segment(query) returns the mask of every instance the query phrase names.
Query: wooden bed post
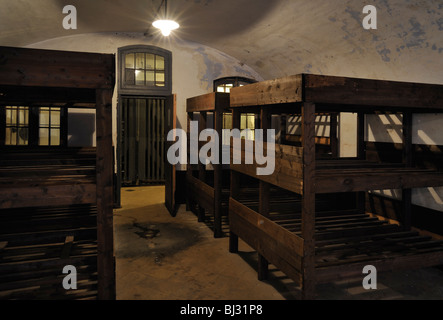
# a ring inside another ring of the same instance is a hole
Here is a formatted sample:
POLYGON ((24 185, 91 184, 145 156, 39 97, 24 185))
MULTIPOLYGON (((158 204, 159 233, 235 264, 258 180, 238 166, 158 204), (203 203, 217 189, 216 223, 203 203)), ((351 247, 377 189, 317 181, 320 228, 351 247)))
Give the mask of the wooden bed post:
POLYGON ((314 237, 315 233, 315 148, 315 104, 305 102, 302 106, 302 136, 303 158, 303 179, 302 212, 302 237, 304 240, 303 271, 302 294, 302 299, 310 299, 314 298, 316 281, 315 276, 315 241, 314 237))
MULTIPOLYGON (((413 163, 412 151, 412 115, 411 111, 403 112, 403 122, 402 126, 403 138, 403 162, 406 167, 412 167, 413 163)), ((402 225, 405 231, 409 231, 411 228, 412 202, 412 191, 409 187, 408 189, 402 189, 402 225)))
MULTIPOLYGON (((357 115, 357 158, 360 160, 366 160, 365 141, 364 133, 365 131, 365 114, 362 112, 358 112, 357 115)), ((360 213, 364 213, 366 210, 366 191, 356 193, 356 202, 357 209, 360 213)))
MULTIPOLYGON (((270 205, 270 184, 261 180, 259 182, 259 213, 265 217, 269 217, 270 205)), ((260 127, 263 131, 263 143, 267 142, 267 130, 270 129, 270 114, 268 110, 264 106, 260 110, 260 127)), ((258 254, 258 280, 266 280, 268 276, 268 268, 269 264, 267 260, 260 254, 258 254)))
POLYGON ((214 164, 214 217, 214 237, 219 238, 223 236, 222 227, 222 208, 221 204, 222 190, 222 143, 223 109, 218 103, 217 98, 215 104, 214 117, 214 127, 218 135, 219 139, 218 149, 219 153, 219 164, 214 164))
MULTIPOLYGON (((192 119, 193 113, 191 112, 187 112, 187 160, 186 173, 187 177, 192 176, 192 165, 190 162, 190 144, 191 146, 190 140, 191 136, 190 135, 190 123, 192 119)), ((191 204, 189 192, 190 192, 189 188, 187 186, 186 191, 186 211, 190 211, 191 209, 191 204)), ((189 181, 189 178, 185 180, 189 181)))
MULTIPOLYGON (((198 136, 200 137, 201 132, 207 128, 207 113, 202 111, 201 111, 199 115, 198 132, 198 136)), ((202 182, 206 182, 206 165, 204 164, 199 161, 198 165, 199 171, 199 178, 202 182)), ((198 211, 198 222, 204 222, 205 220, 205 208, 199 206, 198 211)), ((204 142, 199 142, 198 145, 198 152, 200 152, 200 149, 204 142)))
POLYGON ((336 113, 331 113, 330 116, 330 140, 331 154, 332 158, 337 158, 338 156, 338 140, 337 136, 338 118, 338 114, 336 113))
MULTIPOLYGON (((240 193, 240 173, 230 169, 230 197, 237 200, 240 193)), ((229 245, 229 253, 238 253, 238 236, 231 231, 230 230, 229 245)), ((238 109, 233 108, 232 113, 232 129, 240 129, 240 123, 241 115, 238 109)))
POLYGON ((113 236, 113 156, 114 158, 112 143, 112 91, 109 89, 96 89, 96 146, 97 150, 96 161, 97 163, 96 168, 97 222, 97 248, 98 254, 97 259, 98 281, 98 299, 107 300, 115 299, 115 266, 113 236))

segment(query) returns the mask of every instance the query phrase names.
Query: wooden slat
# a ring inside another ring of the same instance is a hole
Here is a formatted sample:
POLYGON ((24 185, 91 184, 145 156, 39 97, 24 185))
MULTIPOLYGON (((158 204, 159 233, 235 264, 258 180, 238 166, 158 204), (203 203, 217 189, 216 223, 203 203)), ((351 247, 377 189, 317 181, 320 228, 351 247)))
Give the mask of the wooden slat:
POLYGON ((39 187, 19 187, 1 188, 0 204, 0 209, 10 208, 31 207, 35 206, 60 205, 86 204, 90 203, 92 204, 96 202, 96 188, 95 184, 73 184, 69 185, 51 185, 39 187))
POLYGON ((298 102, 302 102, 302 92, 301 88, 302 82, 302 75, 295 75, 277 79, 259 82, 240 87, 232 88, 230 92, 230 107, 257 106, 285 103, 298 102))
POLYGON ((189 112, 214 111, 219 107, 228 109, 229 105, 229 93, 213 92, 199 96, 188 98, 186 102, 186 111, 189 112))
POLYGON ((259 230, 261 230, 286 248, 290 252, 303 257, 304 248, 304 240, 283 228, 271 220, 263 216, 232 198, 229 201, 230 213, 230 217, 234 216, 238 216, 259 230))
MULTIPOLYGON (((275 171, 270 175, 257 175, 257 167, 264 167, 264 165, 256 165, 254 150, 252 154, 245 152, 245 141, 241 139, 241 149, 236 148, 239 139, 232 139, 231 146, 231 170, 243 173, 252 177, 260 179, 260 180, 300 194, 302 193, 302 178, 303 172, 302 157, 301 157, 303 150, 301 147, 297 147, 284 145, 275 145, 275 171), (242 164, 234 164, 233 153, 237 152, 241 153, 242 164), (255 162, 252 164, 245 164, 245 160, 249 155, 255 162)), ((265 142, 263 148, 266 153, 268 152, 267 144, 265 142)))

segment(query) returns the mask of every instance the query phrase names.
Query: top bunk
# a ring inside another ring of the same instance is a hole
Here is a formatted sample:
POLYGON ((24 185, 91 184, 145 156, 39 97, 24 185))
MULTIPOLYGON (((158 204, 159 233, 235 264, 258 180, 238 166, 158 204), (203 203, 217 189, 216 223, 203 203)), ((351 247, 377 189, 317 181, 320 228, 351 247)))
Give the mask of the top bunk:
POLYGON ((212 92, 207 94, 202 95, 193 97, 187 99, 186 108, 186 112, 218 112, 216 111, 224 112, 228 111, 229 107, 229 93, 212 92))
MULTIPOLYGON (((288 107, 307 102, 316 104, 316 110, 325 112, 340 111, 362 111, 366 112, 385 111, 396 111, 409 110, 413 112, 443 112, 443 85, 407 82, 355 78, 308 74, 298 74, 277 79, 265 81, 234 88, 230 91, 230 108, 242 108, 277 105, 284 109, 273 108, 269 111, 277 113, 284 111, 288 107)), ((295 109, 295 113, 299 112, 295 109)))
POLYGON ((113 90, 115 83, 115 56, 111 54, 104 54, 62 51, 7 47, 0 47, 0 105, 22 104, 43 106, 48 105, 63 107, 90 108, 95 109, 97 98, 96 89, 113 90))

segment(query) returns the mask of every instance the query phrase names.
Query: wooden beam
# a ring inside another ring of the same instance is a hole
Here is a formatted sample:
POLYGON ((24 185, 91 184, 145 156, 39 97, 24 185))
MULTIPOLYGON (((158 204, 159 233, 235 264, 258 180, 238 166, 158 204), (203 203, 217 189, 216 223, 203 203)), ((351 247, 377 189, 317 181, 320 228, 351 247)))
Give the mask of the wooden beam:
POLYGON ((97 177, 97 193, 97 236, 98 254, 97 258, 98 278, 98 298, 107 300, 111 299, 115 299, 115 265, 114 254, 113 231, 113 166, 112 127, 112 91, 109 89, 97 89, 96 125, 97 165, 96 173, 97 177))
POLYGON ((214 111, 220 106, 224 109, 227 109, 229 106, 229 93, 212 92, 204 95, 188 98, 186 102, 186 111, 189 112, 214 111))
MULTIPOLYGON (((352 78, 307 74, 303 74, 303 100, 307 102, 342 105, 357 105, 374 107, 392 107, 415 108, 428 108, 443 109, 443 86, 439 85, 418 83, 352 78)), ((300 89, 298 84, 293 84, 293 90, 300 89)))
POLYGON ((302 107, 302 137, 303 155, 303 184, 302 207, 302 237, 304 241, 303 272, 302 297, 305 299, 312 299, 314 296, 316 282, 315 275, 315 189, 315 105, 311 103, 304 103, 302 107))
MULTIPOLYGON (((407 167, 411 167, 413 164, 413 159, 412 136, 412 112, 404 112, 403 115, 402 131, 403 139, 403 162, 407 167)), ((402 227, 407 231, 411 229, 412 209, 412 190, 409 188, 405 189, 402 189, 402 227)))
POLYGON ((86 204, 96 202, 96 184, 79 184, 59 185, 57 184, 45 186, 27 187, 17 187, 1 188, 0 205, 0 209, 19 208, 24 206, 29 207, 33 206, 37 207, 39 206, 56 205, 54 206, 63 205, 86 204))
MULTIPOLYGON (((207 128, 207 113, 203 111, 199 113, 198 132, 198 136, 200 137, 201 132, 207 128)), ((204 164, 199 161, 198 165, 199 171, 198 175, 200 180, 203 182, 206 182, 206 164, 204 164)), ((206 208, 199 206, 198 213, 198 221, 201 222, 205 221, 205 209, 206 208)), ((201 147, 207 142, 198 142, 198 152, 200 155, 200 151, 201 147)))
POLYGON ((295 75, 277 79, 259 82, 240 87, 232 88, 230 92, 230 107, 260 106, 283 103, 302 102, 302 75, 295 75))
MULTIPOLYGON (((237 199, 240 193, 241 185, 240 177, 240 173, 235 171, 230 170, 230 198, 237 199)), ((229 252, 234 253, 238 253, 238 235, 232 231, 230 227, 229 240, 229 252)), ((240 129, 241 114, 239 110, 233 109, 232 112, 232 124, 231 129, 240 129)), ((230 151, 230 156, 232 159, 232 148, 230 151)), ((231 207, 229 205, 229 216, 231 211, 231 207)), ((232 169, 232 160, 230 167, 232 169)))
POLYGON ((216 101, 215 109, 214 114, 214 128, 218 135, 219 139, 219 143, 217 147, 219 156, 218 163, 213 165, 214 169, 214 237, 218 238, 223 236, 222 227, 222 162, 222 140, 223 136, 222 132, 223 126, 223 109, 221 103, 216 101))
POLYGON ((115 56, 110 54, 104 54, 60 51, 35 49, 4 47, 0 47, 0 85, 70 88, 88 88, 93 89, 100 88, 113 89, 115 82, 115 56))

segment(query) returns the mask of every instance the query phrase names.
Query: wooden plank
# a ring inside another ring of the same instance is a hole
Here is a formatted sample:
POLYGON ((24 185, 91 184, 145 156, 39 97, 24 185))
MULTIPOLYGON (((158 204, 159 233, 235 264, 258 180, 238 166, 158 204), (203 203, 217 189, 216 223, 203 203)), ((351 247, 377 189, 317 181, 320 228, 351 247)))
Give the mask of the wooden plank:
POLYGON ((22 48, 0 47, 0 84, 5 85, 46 87, 89 88, 93 89, 100 88, 113 89, 115 82, 115 56, 110 54, 85 53, 22 48))
POLYGON ((285 229, 281 227, 276 223, 242 204, 238 201, 230 197, 229 203, 230 209, 230 217, 235 215, 240 217, 250 224, 261 230, 266 233, 272 238, 286 247, 288 251, 297 255, 303 256, 304 248, 304 240, 285 229))
MULTIPOLYGON (((302 260, 301 256, 296 253, 297 250, 302 251, 303 240, 283 228, 276 226, 272 228, 263 227, 256 223, 251 223, 251 219, 260 219, 257 221, 268 220, 252 210, 253 217, 249 211, 246 215, 250 220, 245 219, 245 215, 240 212, 245 209, 234 205, 234 209, 230 211, 230 229, 253 248, 268 261, 273 264, 296 282, 301 284, 301 268, 302 260), (288 238, 282 237, 273 233, 277 229, 281 232, 287 232, 288 238), (300 246, 298 249, 294 248, 300 246)), ((263 223, 269 226, 268 222, 263 223)))
MULTIPOLYGON (((303 165, 301 165, 303 148, 284 145, 275 145, 275 171, 270 175, 257 175, 257 167, 264 167, 264 165, 257 165, 255 162, 255 150, 250 153, 246 152, 245 147, 245 140, 232 139, 231 146, 231 163, 230 168, 234 171, 240 172, 263 181, 300 194, 302 193, 302 187, 303 165), (234 164, 233 157, 233 152, 239 152, 241 155, 242 164, 234 164), (253 159, 254 163, 246 165, 245 160, 249 157, 253 159), (241 145, 241 149, 236 148, 238 144, 241 145)), ((264 152, 268 153, 267 143, 264 143, 264 152)))
POLYGON ((112 143, 112 91, 108 89, 104 90, 98 88, 97 93, 96 126, 97 166, 97 190, 96 194, 97 200, 97 232, 98 254, 97 260, 98 270, 98 295, 99 299, 115 299, 115 267, 113 237, 113 156, 114 158, 112 143))
POLYGON ((96 188, 95 184, 82 184, 63 185, 51 185, 39 187, 17 187, 1 188, 0 209, 40 206, 55 205, 66 205, 96 203, 96 188))
POLYGON ((302 207, 302 223, 301 232, 304 243, 303 274, 302 297, 305 299, 311 299, 314 295, 316 282, 315 275, 315 241, 314 237, 315 231, 315 139, 315 105, 311 103, 304 103, 302 107, 302 126, 303 166, 303 184, 302 207))
POLYGON ((283 78, 259 82, 240 87, 232 88, 230 92, 230 106, 233 107, 258 106, 275 104, 299 102, 302 102, 302 75, 294 75, 283 78))
MULTIPOLYGON (((303 95, 304 101, 318 103, 344 105, 348 104, 375 107, 393 107, 422 108, 443 109, 443 86, 439 85, 392 81, 353 78, 305 74, 303 76, 303 95)), ((298 88, 294 84, 293 88, 298 88)))
POLYGON ((188 98, 186 101, 186 112, 215 111, 219 105, 224 109, 229 107, 229 93, 213 92, 199 96, 188 98))

